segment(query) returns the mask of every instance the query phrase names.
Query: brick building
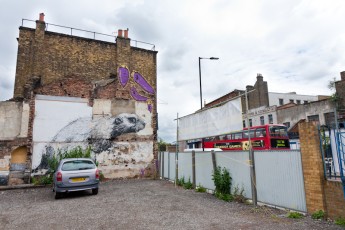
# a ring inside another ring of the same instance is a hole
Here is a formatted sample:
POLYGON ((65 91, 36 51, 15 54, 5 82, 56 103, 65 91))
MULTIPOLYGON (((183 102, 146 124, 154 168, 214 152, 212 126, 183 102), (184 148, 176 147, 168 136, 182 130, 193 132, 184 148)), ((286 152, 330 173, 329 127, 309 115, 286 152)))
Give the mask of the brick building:
POLYGON ((0 113, 7 114, 18 114, 14 117, 4 115, 0 120, 0 126, 4 132, 0 132, 0 184, 6 184, 27 183, 31 173, 44 173, 43 157, 49 155, 46 150, 52 146, 54 150, 71 148, 77 146, 86 147, 90 145, 93 149, 93 154, 105 176, 110 178, 123 177, 133 177, 154 172, 154 165, 157 154, 157 106, 156 101, 157 51, 144 49, 131 46, 131 40, 128 36, 128 30, 119 30, 115 42, 109 42, 48 31, 47 24, 44 20, 44 14, 40 14, 40 18, 36 22, 36 29, 20 26, 19 31, 17 62, 13 100, 5 102, 0 102, 0 113), (77 128, 72 126, 78 123, 82 124, 77 128), (81 133, 80 129, 87 129, 81 133))

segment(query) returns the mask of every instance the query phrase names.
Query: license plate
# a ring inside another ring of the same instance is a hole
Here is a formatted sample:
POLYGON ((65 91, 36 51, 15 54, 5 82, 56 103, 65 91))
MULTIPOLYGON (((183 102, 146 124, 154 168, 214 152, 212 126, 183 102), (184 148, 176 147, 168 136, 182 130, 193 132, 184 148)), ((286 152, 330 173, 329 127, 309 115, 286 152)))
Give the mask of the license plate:
POLYGON ((82 182, 86 180, 86 178, 71 178, 71 181, 74 182, 82 182))

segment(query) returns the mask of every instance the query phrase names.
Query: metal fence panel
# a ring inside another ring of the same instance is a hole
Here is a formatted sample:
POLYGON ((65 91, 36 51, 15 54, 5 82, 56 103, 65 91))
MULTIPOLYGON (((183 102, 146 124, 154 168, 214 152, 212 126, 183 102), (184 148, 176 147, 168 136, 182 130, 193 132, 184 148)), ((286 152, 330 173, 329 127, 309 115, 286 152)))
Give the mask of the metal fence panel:
POLYGON ((191 182, 192 180, 192 154, 191 152, 185 153, 181 152, 183 153, 178 153, 178 177, 180 180, 183 176, 184 177, 186 182, 189 178, 191 182))
POLYGON ((164 167, 164 178, 169 178, 169 167, 170 163, 169 165, 170 160, 169 157, 169 153, 167 152, 162 153, 164 154, 164 163, 163 161, 164 167))
POLYGON ((168 153, 169 157, 169 180, 175 180, 175 176, 176 172, 175 170, 176 166, 176 162, 175 157, 176 153, 168 153))
POLYGON ((212 178, 213 170, 212 157, 211 152, 196 152, 195 155, 195 160, 196 182, 196 186, 202 185, 203 187, 214 190, 215 188, 212 178))
POLYGON ((224 167, 228 169, 232 178, 232 191, 233 193, 235 186, 241 190, 243 187, 244 191, 243 195, 247 198, 252 198, 251 187, 250 173, 249 160, 249 151, 237 151, 239 152, 231 151, 224 151, 222 152, 216 152, 216 156, 217 166, 224 167))
POLYGON ((269 204, 305 212, 307 211, 306 207, 306 203, 304 185, 301 157, 300 151, 255 151, 255 167, 256 175, 257 195, 258 201, 269 204))

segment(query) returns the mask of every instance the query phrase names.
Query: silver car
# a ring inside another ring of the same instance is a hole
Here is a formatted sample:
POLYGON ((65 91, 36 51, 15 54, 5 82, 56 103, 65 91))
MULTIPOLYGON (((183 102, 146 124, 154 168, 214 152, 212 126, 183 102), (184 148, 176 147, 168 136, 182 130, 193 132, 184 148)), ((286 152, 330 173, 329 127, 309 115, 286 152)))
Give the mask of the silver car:
POLYGON ((61 198, 63 194, 74 191, 91 190, 94 195, 98 194, 99 182, 100 173, 92 159, 86 158, 70 158, 61 160, 54 174, 53 181, 53 190, 55 193, 55 199, 61 198))

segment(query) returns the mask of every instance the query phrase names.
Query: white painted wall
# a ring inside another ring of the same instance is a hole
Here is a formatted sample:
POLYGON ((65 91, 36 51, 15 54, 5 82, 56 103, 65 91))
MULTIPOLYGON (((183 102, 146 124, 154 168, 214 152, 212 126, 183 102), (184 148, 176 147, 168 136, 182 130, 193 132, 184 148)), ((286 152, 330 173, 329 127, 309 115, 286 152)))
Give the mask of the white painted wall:
POLYGON ((284 101, 283 105, 284 104, 286 104, 290 102, 290 98, 291 99, 295 101, 293 102, 297 104, 296 100, 300 100, 302 105, 303 103, 304 105, 304 101, 308 101, 309 102, 318 100, 318 96, 308 95, 302 95, 294 93, 281 93, 269 92, 269 106, 273 106, 275 105, 279 106, 279 99, 283 99, 284 101))
POLYGON ((40 142, 50 142, 53 138, 61 129, 67 125, 72 121, 82 117, 92 117, 92 107, 87 105, 88 99, 74 98, 47 96, 37 95, 35 102, 35 114, 33 130, 33 140, 35 143, 40 142))
POLYGON ((35 101, 35 116, 33 126, 33 148, 32 169, 36 168, 40 164, 42 156, 45 152, 45 146, 47 146, 58 132, 72 121, 77 119, 81 117, 92 117, 92 108, 87 105, 88 100, 79 98, 67 97, 61 97, 49 96, 37 95, 35 101))

